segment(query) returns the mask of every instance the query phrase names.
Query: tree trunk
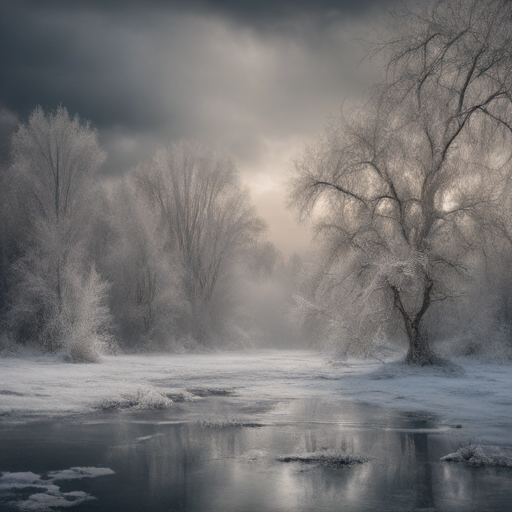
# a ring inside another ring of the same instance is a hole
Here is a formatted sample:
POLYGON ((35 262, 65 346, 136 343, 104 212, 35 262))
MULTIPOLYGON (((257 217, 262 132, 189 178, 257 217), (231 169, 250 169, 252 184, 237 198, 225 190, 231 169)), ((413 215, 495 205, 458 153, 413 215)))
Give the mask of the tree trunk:
POLYGON ((408 351, 405 360, 407 364, 423 366, 442 364, 441 358, 435 354, 431 348, 428 337, 421 329, 421 322, 424 315, 428 309, 431 302, 431 291, 433 286, 433 282, 427 278, 425 282, 423 293, 422 304, 416 314, 409 313, 401 300, 400 291, 394 286, 392 286, 395 307, 399 310, 403 318, 409 343, 408 351))
POLYGON ((408 351, 405 360, 407 364, 423 366, 439 364, 440 363, 440 359, 432 350, 427 336, 420 331, 419 325, 412 328, 411 330, 407 329, 409 345, 408 351))

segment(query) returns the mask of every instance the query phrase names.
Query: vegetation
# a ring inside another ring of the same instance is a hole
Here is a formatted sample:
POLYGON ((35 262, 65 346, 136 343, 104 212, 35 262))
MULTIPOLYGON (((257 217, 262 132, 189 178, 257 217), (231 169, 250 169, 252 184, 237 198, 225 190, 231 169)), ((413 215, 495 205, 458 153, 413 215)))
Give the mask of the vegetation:
POLYGON ((392 337, 399 327, 405 333, 408 345, 406 362, 423 365, 441 362, 432 349, 427 319, 433 306, 461 295, 464 279, 476 275, 487 244, 496 232, 500 194, 508 180, 512 123, 512 61, 511 42, 512 4, 499 0, 476 1, 440 0, 394 11, 392 37, 373 46, 373 52, 385 59, 385 79, 373 87, 365 104, 346 115, 332 118, 320 138, 306 147, 296 160, 289 201, 304 219, 315 219, 317 231, 324 243, 323 265, 313 281, 316 306, 304 309, 322 323, 321 316, 340 319, 337 335, 347 340, 345 345, 367 343, 376 337, 392 337))
POLYGON ((3 219, 2 297, 4 329, 17 344, 35 344, 49 352, 62 352, 75 362, 98 361, 101 353, 120 347, 132 350, 184 350, 240 342, 249 305, 243 291, 258 284, 257 265, 266 224, 257 216, 248 194, 239 181, 232 157, 216 153, 193 142, 181 142, 158 152, 153 160, 142 164, 116 183, 106 184, 99 179, 98 172, 105 156, 89 123, 70 117, 64 106, 47 114, 38 106, 26 124, 21 124, 12 139, 12 162, 1 175, 7 186, 1 191, 9 215, 3 219))
POLYGON ((38 106, 12 137, 10 162, 3 162, 0 171, 0 310, 2 338, 16 344, 35 344, 50 352, 64 352, 72 361, 98 361, 102 352, 118 350, 187 350, 246 342, 254 338, 276 347, 285 341, 328 339, 341 354, 372 356, 398 340, 407 348, 405 362, 419 366, 442 363, 435 342, 443 337, 459 338, 452 348, 460 353, 473 354, 487 350, 512 356, 511 260, 512 60, 512 3, 502 0, 433 0, 392 11, 388 37, 370 46, 369 56, 384 62, 383 78, 369 90, 365 103, 330 119, 323 133, 295 158, 288 201, 302 220, 314 224, 320 241, 317 261, 306 264, 296 256, 286 261, 264 237, 265 227, 240 179, 233 158, 189 140, 171 144, 117 180, 105 181, 98 174, 106 157, 94 129, 61 106, 51 113, 38 106), (297 294, 293 316, 303 326, 301 339, 293 329, 290 312, 292 294, 297 294))

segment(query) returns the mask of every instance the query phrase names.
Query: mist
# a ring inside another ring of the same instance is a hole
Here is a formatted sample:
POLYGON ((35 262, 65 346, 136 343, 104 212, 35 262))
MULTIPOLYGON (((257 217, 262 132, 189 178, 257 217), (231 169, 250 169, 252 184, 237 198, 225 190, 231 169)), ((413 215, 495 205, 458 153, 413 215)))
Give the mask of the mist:
POLYGON ((512 415, 512 4, 506 0, 342 1, 245 3, 217 0, 126 2, 5 0, 0 11, 0 341, 0 509, 49 512, 77 506, 84 511, 257 511, 422 510, 452 511, 509 510, 511 501, 512 415))

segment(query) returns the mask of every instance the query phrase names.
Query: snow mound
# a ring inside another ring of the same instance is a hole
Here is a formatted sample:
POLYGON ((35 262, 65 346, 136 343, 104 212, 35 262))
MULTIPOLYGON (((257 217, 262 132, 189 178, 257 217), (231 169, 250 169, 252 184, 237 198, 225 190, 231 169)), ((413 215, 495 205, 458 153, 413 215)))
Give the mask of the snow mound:
POLYGON ((308 464, 315 464, 334 468, 366 462, 366 459, 358 458, 353 458, 343 453, 330 450, 317 452, 307 454, 282 456, 277 459, 280 462, 288 463, 293 462, 298 462, 308 464))
POLYGON ((452 462, 462 462, 474 466, 501 467, 512 468, 512 448, 484 445, 471 444, 460 448, 457 452, 449 454, 441 458, 441 461, 452 462))
POLYGON ((128 409, 137 410, 160 409, 171 407, 173 403, 172 400, 155 389, 150 387, 146 387, 142 388, 139 388, 136 395, 128 398, 122 398, 106 399, 99 404, 98 409, 106 410, 115 410, 128 409))

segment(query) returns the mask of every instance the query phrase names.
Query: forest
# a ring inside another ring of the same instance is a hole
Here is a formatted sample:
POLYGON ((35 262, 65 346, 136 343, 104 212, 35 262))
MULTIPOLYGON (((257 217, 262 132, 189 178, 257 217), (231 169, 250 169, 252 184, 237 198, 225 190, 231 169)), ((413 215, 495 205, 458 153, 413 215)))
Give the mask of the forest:
POLYGON ((269 289, 268 279, 276 276, 284 287, 296 261, 284 262, 273 245, 264 240, 265 223, 257 214, 246 189, 240 182, 234 162, 230 156, 212 151, 193 141, 182 141, 159 151, 151 161, 142 163, 116 182, 102 181, 99 171, 105 155, 90 124, 70 115, 60 105, 55 112, 46 112, 38 106, 12 137, 12 164, 2 172, 2 246, 1 275, 2 325, 11 344, 36 345, 49 352, 62 351, 73 361, 98 361, 101 353, 127 351, 182 350, 221 346, 241 346, 249 335, 263 342, 265 333, 257 331, 259 323, 284 323, 284 310, 280 303, 269 305, 277 294, 269 289))
POLYGON ((0 170, 0 321, 2 353, 10 353, 27 346, 60 353, 73 362, 97 362, 102 354, 145 351, 182 351, 255 346, 305 346, 328 348, 345 357, 380 357, 394 351, 403 351, 406 363, 423 365, 442 364, 446 355, 475 355, 503 360, 512 358, 512 51, 512 4, 501 0, 469 1, 452 0, 398 7, 389 15, 389 25, 375 41, 368 42, 367 57, 379 70, 378 78, 359 103, 341 108, 341 113, 330 117, 319 137, 299 148, 292 162, 286 201, 302 223, 315 232, 314 251, 286 259, 266 237, 267 229, 239 175, 234 157, 191 140, 172 142, 116 180, 101 174, 106 155, 90 122, 72 114, 62 105, 52 110, 37 106, 7 137, 8 155, 0 170))

